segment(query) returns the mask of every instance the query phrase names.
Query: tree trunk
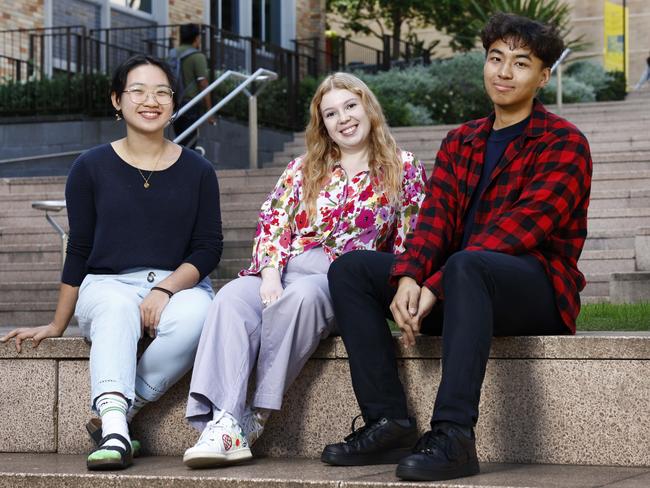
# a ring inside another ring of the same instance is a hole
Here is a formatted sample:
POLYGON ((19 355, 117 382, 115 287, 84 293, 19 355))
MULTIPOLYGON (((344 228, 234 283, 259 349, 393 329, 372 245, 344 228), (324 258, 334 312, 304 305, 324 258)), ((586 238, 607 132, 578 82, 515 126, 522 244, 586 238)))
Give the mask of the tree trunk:
POLYGON ((393 38, 392 55, 392 59, 395 60, 399 59, 400 55, 401 23, 402 25, 402 13, 401 9, 398 4, 394 9, 391 14, 393 25, 393 38))

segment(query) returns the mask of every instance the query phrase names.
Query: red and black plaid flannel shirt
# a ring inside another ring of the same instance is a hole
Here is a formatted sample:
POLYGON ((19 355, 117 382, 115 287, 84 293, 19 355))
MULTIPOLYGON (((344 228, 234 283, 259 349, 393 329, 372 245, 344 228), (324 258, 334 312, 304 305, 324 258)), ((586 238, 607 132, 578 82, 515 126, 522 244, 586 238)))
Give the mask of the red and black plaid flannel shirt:
MULTIPOLYGON (((466 251, 487 250, 514 255, 529 254, 535 256, 543 265, 553 285, 558 309, 565 324, 575 334, 575 321, 580 309, 579 291, 585 287, 585 277, 576 267, 587 233, 587 212, 591 184, 592 162, 588 142, 582 133, 571 123, 547 111, 539 101, 535 100, 531 120, 524 133, 510 144, 495 169, 480 201, 466 251)), ((446 260, 460 248, 463 234, 464 220, 481 175, 487 139, 494 121, 493 113, 490 117, 469 122, 449 132, 438 153, 432 176, 427 183, 426 196, 420 211, 415 230, 406 242, 406 251, 397 257, 391 273, 391 281, 394 285, 401 276, 412 276, 418 283, 431 289, 439 299, 443 299, 442 277, 446 260)))

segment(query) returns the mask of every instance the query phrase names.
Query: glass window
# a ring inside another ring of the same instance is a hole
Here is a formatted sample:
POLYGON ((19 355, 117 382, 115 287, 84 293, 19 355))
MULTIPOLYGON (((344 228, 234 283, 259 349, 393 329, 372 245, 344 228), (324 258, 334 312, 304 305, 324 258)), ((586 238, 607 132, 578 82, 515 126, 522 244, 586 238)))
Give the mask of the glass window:
POLYGON ((218 28, 234 33, 238 33, 239 31, 238 25, 237 4, 237 0, 212 0, 211 5, 211 23, 218 28))
POLYGON ((276 0, 274 9, 271 0, 253 0, 253 12, 252 27, 253 37, 264 42, 273 42, 278 43, 279 36, 279 23, 273 21, 279 19, 279 10, 280 2, 276 0))
POLYGON ((152 12, 152 0, 110 0, 111 4, 119 5, 123 7, 132 9, 151 14, 152 12))

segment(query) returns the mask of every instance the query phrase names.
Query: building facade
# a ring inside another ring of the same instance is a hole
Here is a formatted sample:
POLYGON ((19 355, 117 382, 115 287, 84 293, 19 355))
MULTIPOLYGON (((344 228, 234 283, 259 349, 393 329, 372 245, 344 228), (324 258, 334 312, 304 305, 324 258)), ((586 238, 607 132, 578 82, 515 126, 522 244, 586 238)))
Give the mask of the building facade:
MULTIPOLYGON (((323 38, 325 27, 325 0, 0 0, 0 44, 0 59, 20 59, 29 52, 28 40, 15 41, 1 38, 4 32, 19 29, 45 29, 68 26, 82 26, 88 31, 99 31, 161 25, 174 25, 190 22, 210 25, 237 35, 280 46, 285 49, 294 49, 294 39, 323 38)), ((47 52, 43 58, 55 58, 47 64, 49 73, 56 64, 56 52, 47 52)), ((0 64, 0 74, 8 69, 0 64)), ((176 37, 175 31, 169 35, 176 37)), ((141 38, 135 42, 144 42, 141 38)))

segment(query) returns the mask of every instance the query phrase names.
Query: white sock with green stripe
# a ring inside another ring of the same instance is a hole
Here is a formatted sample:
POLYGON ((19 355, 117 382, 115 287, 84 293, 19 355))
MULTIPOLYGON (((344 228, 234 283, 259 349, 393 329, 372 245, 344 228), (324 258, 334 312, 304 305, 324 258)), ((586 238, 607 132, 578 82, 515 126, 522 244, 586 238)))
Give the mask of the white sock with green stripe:
POLYGON ((136 392, 134 399, 127 413, 127 422, 130 423, 138 412, 147 404, 150 402, 143 398, 136 392))
MULTIPOLYGON (((128 404, 127 400, 121 395, 112 393, 106 393, 98 397, 96 401, 96 406, 102 421, 102 437, 112 434, 120 434, 130 442, 129 432, 126 415, 128 404)), ((116 439, 112 439, 103 444, 106 446, 112 446, 125 447, 122 442, 116 439)))

